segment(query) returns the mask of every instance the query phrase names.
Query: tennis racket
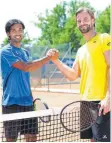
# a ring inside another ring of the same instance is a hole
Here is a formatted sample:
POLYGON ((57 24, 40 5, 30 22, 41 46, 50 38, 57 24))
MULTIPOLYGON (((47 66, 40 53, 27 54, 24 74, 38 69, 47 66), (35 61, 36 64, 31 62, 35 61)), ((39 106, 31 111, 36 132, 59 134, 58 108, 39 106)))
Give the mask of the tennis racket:
POLYGON ((98 116, 100 105, 96 103, 87 101, 76 101, 71 103, 70 103, 65 106, 61 111, 60 116, 60 121, 63 127, 67 130, 74 133, 79 132, 85 131, 86 130, 90 128, 94 123, 99 122, 97 123, 101 122, 99 120, 99 116, 98 116))
MULTIPOLYGON (((45 110, 49 109, 48 105, 44 102, 42 102, 40 98, 36 98, 33 102, 34 106, 34 110, 38 111, 39 110, 45 110)), ((39 117, 42 122, 47 123, 51 121, 51 116, 50 115, 48 116, 39 117)))

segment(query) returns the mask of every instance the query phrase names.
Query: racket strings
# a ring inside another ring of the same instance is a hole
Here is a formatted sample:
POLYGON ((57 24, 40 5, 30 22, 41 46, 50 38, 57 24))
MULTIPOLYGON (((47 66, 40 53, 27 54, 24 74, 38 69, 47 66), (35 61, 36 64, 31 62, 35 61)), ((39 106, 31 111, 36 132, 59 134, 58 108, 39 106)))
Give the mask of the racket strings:
POLYGON ((73 131, 71 130, 75 131, 80 130, 80 110, 79 109, 80 105, 77 105, 76 107, 72 105, 68 106, 63 110, 63 111, 61 115, 61 119, 64 127, 70 131, 73 131))
POLYGON ((92 126, 93 123, 97 121, 96 120, 98 115, 98 110, 97 105, 91 102, 87 102, 83 101, 85 102, 81 102, 81 106, 80 110, 81 108, 80 113, 81 113, 80 120, 80 128, 81 132, 83 130, 85 130, 91 126, 92 126))
POLYGON ((65 129, 74 133, 83 131, 91 127, 94 122, 96 121, 98 113, 98 110, 97 105, 91 102, 83 101, 76 101, 78 102, 73 102, 65 106, 61 112, 60 117, 61 123, 65 129))

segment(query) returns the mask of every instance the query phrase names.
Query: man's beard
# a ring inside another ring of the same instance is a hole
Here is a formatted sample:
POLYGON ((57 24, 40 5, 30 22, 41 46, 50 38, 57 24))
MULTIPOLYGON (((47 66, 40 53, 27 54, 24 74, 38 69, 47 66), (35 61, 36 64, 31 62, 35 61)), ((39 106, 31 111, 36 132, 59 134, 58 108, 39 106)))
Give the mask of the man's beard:
POLYGON ((79 30, 82 31, 80 32, 84 34, 90 32, 88 31, 92 30, 92 27, 90 25, 86 25, 85 28, 79 27, 79 30))

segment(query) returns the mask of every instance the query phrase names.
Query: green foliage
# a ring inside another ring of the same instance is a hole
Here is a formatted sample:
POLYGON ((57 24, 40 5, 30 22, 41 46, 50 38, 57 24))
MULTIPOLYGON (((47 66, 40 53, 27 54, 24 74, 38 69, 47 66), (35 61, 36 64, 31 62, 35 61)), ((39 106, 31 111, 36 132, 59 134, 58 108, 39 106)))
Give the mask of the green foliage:
POLYGON ((38 16, 39 22, 40 23, 36 23, 34 24, 40 28, 42 32, 42 36, 39 39, 39 43, 47 45, 45 44, 50 43, 51 45, 54 44, 58 43, 58 38, 59 38, 62 31, 63 31, 66 20, 65 10, 63 6, 59 5, 57 5, 51 12, 51 13, 50 15, 47 11, 47 15, 48 16, 44 17, 40 15, 38 16))
POLYGON ((38 45, 47 45, 49 42, 51 46, 55 46, 58 44, 69 43, 70 41, 72 49, 72 50, 77 51, 77 50, 84 42, 83 36, 81 34, 77 28, 76 23, 75 14, 77 9, 81 6, 86 6, 94 10, 90 5, 88 2, 83 1, 83 2, 75 0, 73 0, 68 3, 64 2, 58 5, 51 11, 49 12, 47 9, 45 16, 42 16, 41 13, 38 17, 39 22, 35 22, 34 24, 41 29, 41 36, 38 40, 38 45))
MULTIPOLYGON (((95 12, 96 12, 97 19, 96 20, 96 28, 97 32, 101 32, 101 33, 105 32, 110 33, 110 7, 108 7, 103 11, 101 12, 95 11, 96 10, 92 7, 91 7, 90 3, 86 1, 72 0, 68 1, 70 2, 65 2, 65 1, 57 5, 51 11, 47 10, 46 9, 45 15, 39 14, 38 16, 37 14, 37 19, 34 23, 34 24, 36 27, 41 29, 41 36, 37 39, 29 40, 31 39, 24 38, 22 42, 23 42, 24 46, 26 44, 28 44, 29 48, 31 43, 31 47, 30 49, 34 58, 42 56, 44 48, 46 48, 47 45, 49 47, 47 48, 57 47, 57 45, 61 45, 65 43, 70 43, 72 50, 70 50, 74 53, 76 52, 79 47, 85 43, 85 40, 81 33, 78 29, 76 25, 76 23, 75 14, 77 9, 82 6, 88 7, 93 10, 95 12)), ((8 39, 7 38, 2 42, 6 45, 8 43, 8 39)))
MULTIPOLYGON (((22 41, 23 45, 30 43, 28 42, 31 42, 31 40, 26 38, 22 38, 24 39, 22 41)), ((8 44, 9 42, 8 38, 6 37, 3 42, 3 44, 4 46, 8 44)))
POLYGON ((97 18, 96 23, 96 27, 97 31, 101 32, 102 33, 110 33, 110 6, 109 6, 102 12, 101 12, 97 18))
POLYGON ((9 42, 7 37, 6 37, 3 42, 3 45, 7 45, 9 42))
POLYGON ((27 44, 31 42, 32 41, 28 38, 23 38, 22 42, 23 44, 27 44))

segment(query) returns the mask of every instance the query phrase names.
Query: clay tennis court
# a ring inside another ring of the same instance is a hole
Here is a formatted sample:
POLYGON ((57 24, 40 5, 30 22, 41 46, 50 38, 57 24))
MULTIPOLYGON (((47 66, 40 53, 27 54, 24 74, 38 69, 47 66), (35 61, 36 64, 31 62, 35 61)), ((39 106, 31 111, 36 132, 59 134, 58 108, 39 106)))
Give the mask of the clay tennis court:
MULTIPOLYGON (((80 84, 70 84, 72 85, 67 84, 63 84, 61 85, 50 85, 50 90, 53 89, 51 90, 55 89, 54 92, 48 91, 45 90, 44 92, 43 89, 44 91, 44 87, 38 88, 38 91, 32 90, 33 96, 35 98, 40 98, 40 99, 48 104, 49 108, 56 107, 63 107, 67 104, 74 101, 80 100, 80 94, 78 93, 69 93, 68 91, 74 90, 78 90, 79 92, 80 84), (62 89, 63 91, 63 92, 61 91, 62 89), (66 89, 66 93, 65 91, 66 89)), ((78 140, 80 143, 80 141, 83 142, 89 142, 89 140, 85 139, 87 140, 79 140, 78 137, 79 139, 79 134, 77 134, 79 133, 75 134, 74 140, 78 140)), ((70 138, 72 141, 72 136, 70 138)))
MULTIPOLYGON (((62 107, 69 103, 80 99, 80 94, 78 93, 70 93, 70 91, 78 90, 79 92, 79 86, 81 85, 77 84, 73 83, 75 84, 68 85, 70 84, 54 85, 50 85, 50 91, 44 90, 46 88, 42 86, 42 87, 35 90, 32 90, 33 96, 35 98, 41 98, 41 100, 42 100, 48 104, 49 108, 56 107, 62 107), (52 88, 52 92, 51 90, 52 88), (53 90, 54 88, 54 92, 53 90)), ((74 140, 79 140, 79 135, 80 134, 75 134, 74 140)), ((86 142, 90 140, 80 140, 80 141, 84 141, 86 142)), ((72 142, 72 134, 70 137, 70 138, 72 142)), ((41 131, 40 135, 38 134, 39 135, 37 136, 41 136, 41 132, 42 133, 41 131)), ((66 136, 64 137, 66 138, 68 136, 70 136, 68 135, 66 136)), ((62 133, 57 133, 60 134, 62 133)))
POLYGON ((33 96, 35 98, 39 98, 44 101, 50 106, 48 107, 62 107, 67 104, 74 101, 79 100, 80 100, 80 94, 78 93, 70 93, 67 91, 77 90, 79 93, 79 86, 81 85, 77 84, 73 84, 69 85, 70 84, 63 84, 65 85, 61 84, 63 85, 50 85, 50 89, 49 87, 50 90, 53 89, 51 90, 55 89, 54 92, 44 90, 44 87, 39 88, 35 90, 32 90, 33 96))

